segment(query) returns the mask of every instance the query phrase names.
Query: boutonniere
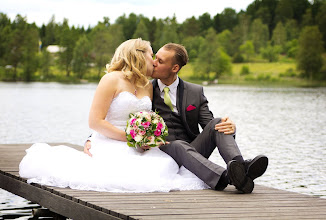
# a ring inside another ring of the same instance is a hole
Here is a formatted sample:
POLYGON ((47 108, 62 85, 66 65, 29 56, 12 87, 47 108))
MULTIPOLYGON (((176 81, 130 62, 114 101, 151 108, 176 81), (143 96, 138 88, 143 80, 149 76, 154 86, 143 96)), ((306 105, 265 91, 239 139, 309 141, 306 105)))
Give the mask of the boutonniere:
POLYGON ((196 107, 192 105, 189 105, 186 110, 187 111, 191 111, 195 109, 196 109, 196 107))

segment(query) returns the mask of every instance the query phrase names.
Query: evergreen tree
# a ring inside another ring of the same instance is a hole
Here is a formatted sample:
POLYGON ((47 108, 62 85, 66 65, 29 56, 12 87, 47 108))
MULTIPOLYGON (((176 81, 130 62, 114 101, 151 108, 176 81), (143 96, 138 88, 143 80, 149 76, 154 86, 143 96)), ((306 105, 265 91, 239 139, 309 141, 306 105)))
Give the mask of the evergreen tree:
POLYGON ((68 77, 70 76, 71 68, 71 64, 73 57, 73 50, 75 45, 76 39, 79 36, 74 36, 73 32, 70 29, 68 25, 68 20, 66 19, 64 19, 64 21, 61 27, 60 36, 60 45, 62 48, 62 52, 61 50, 59 55, 60 59, 60 65, 66 72, 66 76, 68 77))
POLYGON ((47 79, 49 78, 51 74, 50 71, 50 67, 52 64, 51 54, 45 49, 43 50, 42 50, 40 58, 40 71, 41 79, 47 79))
POLYGON ((273 31, 272 41, 273 45, 277 46, 277 45, 281 47, 283 52, 285 46, 287 37, 286 35, 286 31, 282 22, 279 22, 273 31))
POLYGON ((193 37, 189 36, 190 37, 181 38, 182 40, 181 44, 182 43, 187 49, 189 58, 189 62, 191 62, 197 58, 199 49, 204 40, 204 38, 200 36, 197 36, 193 37))
POLYGON ((227 29, 232 30, 238 23, 238 19, 237 14, 235 10, 231 8, 225 8, 222 13, 221 13, 219 17, 220 25, 220 31, 226 30, 227 29))
POLYGON ((308 78, 311 80, 316 79, 323 64, 322 54, 323 48, 322 36, 317 26, 306 26, 300 34, 299 41, 297 57, 297 68, 303 72, 303 76, 308 78))
POLYGON ((217 37, 218 44, 223 48, 223 52, 224 51, 229 55, 233 54, 232 53, 232 47, 231 38, 232 34, 231 31, 227 30, 224 30, 224 31, 218 34, 217 37))
POLYGON ((55 21, 55 16, 53 15, 50 20, 48 24, 44 27, 42 27, 43 31, 42 29, 41 39, 43 47, 45 48, 49 45, 58 45, 60 42, 60 33, 59 26, 55 21))
POLYGON ((216 32, 216 33, 220 33, 222 31, 221 26, 220 15, 218 12, 213 18, 213 27, 216 32))
POLYGON ((14 69, 13 74, 11 78, 11 80, 16 81, 17 79, 17 66, 23 62, 24 48, 25 35, 27 30, 27 25, 26 18, 22 17, 21 15, 17 15, 12 25, 12 34, 10 37, 10 41, 8 45, 8 52, 7 60, 8 64, 12 65, 14 69))
POLYGON ((204 36, 207 30, 213 26, 213 23, 209 14, 207 13, 205 13, 200 16, 199 15, 198 21, 200 29, 200 32, 202 36, 204 36))
POLYGON ((12 32, 10 19, 5 14, 1 13, 0 14, 0 66, 2 65, 6 65, 9 51, 8 44, 9 46, 12 36, 12 32))
POLYGON ((266 47, 260 49, 260 52, 263 58, 268 60, 270 62, 274 62, 278 61, 278 58, 281 51, 282 50, 280 46, 279 45, 273 46, 269 43, 266 47))
POLYGON ((275 22, 280 22, 284 23, 288 20, 293 18, 294 16, 293 5, 292 1, 294 0, 279 0, 279 1, 276 8, 275 15, 275 22))
POLYGON ((210 72, 214 73, 214 79, 219 78, 223 73, 227 72, 231 72, 231 58, 224 52, 222 48, 218 45, 216 32, 213 28, 209 28, 207 32, 205 39, 201 46, 199 50, 199 54, 195 66, 195 71, 201 78, 206 79, 210 79, 210 72))
MULTIPOLYGON (((172 19, 168 18, 165 19, 163 25, 163 31, 158 31, 162 34, 161 35, 158 39, 160 39, 156 42, 158 42, 158 48, 159 48, 165 44, 171 42, 175 43, 179 43, 178 29, 178 25, 174 16, 172 19)), ((159 36, 158 34, 155 36, 159 36)))
POLYGON ((119 17, 116 21, 116 24, 120 24, 121 25, 123 29, 124 39, 130 39, 133 37, 134 33, 135 32, 140 19, 139 19, 137 15, 133 13, 130 13, 127 19, 125 15, 119 17))
POLYGON ((323 36, 324 47, 326 47, 326 1, 324 0, 321 5, 316 16, 316 22, 319 28, 319 29, 323 36))
POLYGON ((89 41, 85 35, 79 38, 79 39, 76 43, 76 45, 73 52, 73 63, 72 68, 74 72, 75 73, 76 73, 78 78, 81 79, 82 79, 84 75, 88 70, 90 66, 89 65, 91 61, 91 53, 90 55, 91 49, 91 45, 89 41))
POLYGON ((181 34, 181 38, 185 38, 189 37, 193 36, 192 37, 200 35, 200 32, 201 30, 199 21, 193 16, 192 17, 187 19, 182 23, 180 27, 181 31, 180 36, 181 34))
POLYGON ((302 18, 302 24, 300 24, 304 27, 305 26, 310 26, 314 25, 314 20, 312 15, 312 11, 311 8, 308 8, 304 14, 302 18))
POLYGON ((294 39, 298 39, 299 35, 299 29, 297 21, 293 19, 289 19, 291 20, 287 20, 285 24, 286 36, 287 41, 290 41, 294 39))
POLYGON ((239 49, 240 53, 245 55, 247 63, 248 62, 249 62, 251 57, 253 56, 255 52, 253 42, 249 40, 247 41, 239 47, 239 49))
POLYGON ((159 19, 156 23, 155 37, 155 39, 152 46, 153 48, 154 54, 156 50, 157 52, 161 46, 164 46, 160 43, 162 42, 163 34, 163 30, 165 26, 164 21, 161 19, 159 19))
POLYGON ((255 52, 258 53, 260 50, 260 48, 264 47, 267 45, 269 34, 267 25, 263 24, 261 20, 262 19, 255 19, 251 25, 251 29, 250 34, 251 35, 250 39, 251 39, 254 45, 255 52))
POLYGON ((133 38, 142 38, 144 40, 149 40, 149 34, 146 24, 145 26, 145 22, 144 19, 141 19, 137 26, 137 27, 134 33, 133 38))
POLYGON ((23 79, 28 82, 32 80, 33 76, 33 75, 36 71, 38 67, 38 56, 37 56, 39 45, 39 35, 37 27, 33 25, 28 25, 25 34, 24 38, 23 55, 23 63, 22 61, 23 67, 23 79))
POLYGON ((115 51, 116 48, 124 41, 123 30, 121 25, 117 24, 113 24, 108 27, 102 24, 99 24, 92 30, 91 35, 91 41, 93 45, 92 46, 93 50, 92 53, 95 58, 95 61, 98 72, 97 78, 100 79, 101 75, 102 74, 103 74, 105 69, 105 65, 108 64, 115 51))
POLYGON ((217 36, 215 30, 212 28, 210 28, 205 36, 205 40, 204 41, 199 48, 198 57, 195 64, 195 74, 199 77, 203 79, 209 79, 210 74, 213 70, 213 60, 217 50, 218 50, 217 36))

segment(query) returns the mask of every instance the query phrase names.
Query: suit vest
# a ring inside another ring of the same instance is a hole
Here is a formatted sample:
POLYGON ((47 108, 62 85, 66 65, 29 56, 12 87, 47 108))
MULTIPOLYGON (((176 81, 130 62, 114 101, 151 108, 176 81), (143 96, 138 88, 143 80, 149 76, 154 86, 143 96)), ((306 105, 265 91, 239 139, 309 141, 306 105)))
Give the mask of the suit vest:
POLYGON ((158 112, 158 113, 164 120, 168 128, 168 132, 169 134, 167 138, 165 139, 168 141, 179 140, 183 140, 189 142, 191 142, 191 140, 187 134, 187 133, 186 129, 185 129, 179 114, 172 112, 170 108, 165 104, 163 99, 160 96, 160 92, 158 87, 156 87, 154 92, 153 105, 153 110, 158 112))

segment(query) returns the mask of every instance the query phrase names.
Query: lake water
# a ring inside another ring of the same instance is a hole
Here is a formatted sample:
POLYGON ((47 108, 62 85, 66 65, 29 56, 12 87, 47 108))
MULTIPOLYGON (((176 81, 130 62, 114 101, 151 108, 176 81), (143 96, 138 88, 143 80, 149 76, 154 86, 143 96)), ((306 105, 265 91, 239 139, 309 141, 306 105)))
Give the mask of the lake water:
MULTIPOLYGON (((326 88, 292 88, 215 85, 204 87, 204 91, 209 101, 209 106, 215 117, 228 116, 237 124, 237 132, 236 139, 245 159, 254 157, 259 154, 266 154, 270 160, 270 164, 264 176, 256 180, 255 183, 280 189, 326 198, 326 165, 325 161, 326 153, 326 88)), ((88 114, 92 99, 96 88, 96 84, 82 84, 76 85, 53 83, 0 83, 0 144, 45 142, 50 143, 64 142, 82 145, 91 131, 88 127, 88 114)), ((22 216, 18 219, 27 219, 32 207, 37 206, 24 199, 0 189, 0 208, 3 214, 22 216)), ((219 164, 224 164, 216 150, 209 159, 219 164)))

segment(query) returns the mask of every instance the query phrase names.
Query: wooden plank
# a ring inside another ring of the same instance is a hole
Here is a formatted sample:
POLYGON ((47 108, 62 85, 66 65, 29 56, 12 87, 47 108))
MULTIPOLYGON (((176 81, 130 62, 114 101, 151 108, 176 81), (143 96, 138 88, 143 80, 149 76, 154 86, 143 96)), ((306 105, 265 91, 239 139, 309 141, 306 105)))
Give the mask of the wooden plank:
POLYGON ((12 177, 11 176, 0 173, 0 187, 10 192, 45 207, 54 212, 67 217, 75 219, 110 219, 115 220, 119 218, 99 211, 88 207, 79 203, 73 202, 73 201, 60 196, 54 194, 35 185, 28 184, 12 177))

